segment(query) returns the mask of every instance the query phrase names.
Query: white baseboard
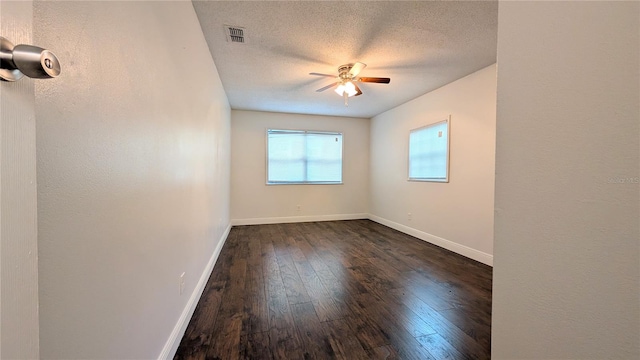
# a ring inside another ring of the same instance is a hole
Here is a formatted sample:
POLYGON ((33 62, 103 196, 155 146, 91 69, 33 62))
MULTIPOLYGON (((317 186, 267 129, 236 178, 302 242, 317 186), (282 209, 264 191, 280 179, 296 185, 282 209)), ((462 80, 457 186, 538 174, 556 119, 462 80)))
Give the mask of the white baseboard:
POLYGON ((267 224, 288 223, 305 222, 328 221, 345 220, 368 219, 370 214, 362 213, 360 214, 341 214, 327 215, 305 216, 279 217, 259 218, 232 219, 231 224, 235 226, 238 225, 252 225, 267 224))
POLYGON ((391 221, 369 213, 368 218, 371 220, 399 231, 418 238, 425 241, 441 247, 459 254, 493 267, 493 255, 488 254, 472 248, 457 243, 419 230, 391 221))
POLYGON ((222 236, 202 274, 183 311, 169 338, 165 344, 158 358, 159 360, 172 359, 174 356, 185 332, 190 320, 201 297, 207 282, 231 229, 232 224, 229 224, 222 236))

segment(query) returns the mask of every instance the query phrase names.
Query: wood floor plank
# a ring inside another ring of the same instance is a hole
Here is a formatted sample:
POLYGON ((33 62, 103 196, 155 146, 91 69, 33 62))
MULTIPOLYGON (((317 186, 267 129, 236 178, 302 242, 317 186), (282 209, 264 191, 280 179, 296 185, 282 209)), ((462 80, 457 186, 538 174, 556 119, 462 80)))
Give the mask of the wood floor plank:
POLYGON ((220 305, 222 292, 224 288, 225 282, 209 282, 205 288, 202 299, 198 304, 194 312, 192 320, 186 330, 179 347, 176 356, 185 359, 197 359, 203 357, 207 349, 211 344, 211 324, 215 323, 220 305))
POLYGON ((492 272, 489 267, 369 220, 355 220, 248 226, 235 226, 231 230, 175 356, 176 359, 469 359, 489 359, 491 339, 491 306, 492 272))
POLYGON ((479 344, 485 347, 489 347, 491 343, 491 339, 490 334, 491 334, 490 327, 484 324, 479 323, 482 316, 478 313, 474 313, 457 309, 441 311, 440 314, 474 340, 479 344))
POLYGON ((213 327, 211 343, 206 352, 206 358, 237 359, 239 354, 239 344, 242 326, 242 320, 244 316, 244 286, 246 275, 246 260, 241 258, 234 261, 230 267, 230 280, 222 296, 221 303, 217 317, 213 327))
POLYGON ((315 271, 307 261, 295 261, 294 264, 299 275, 308 294, 312 300, 318 300, 324 298, 328 296, 328 292, 323 285, 315 271))
POLYGON ((242 334, 248 334, 260 332, 264 332, 268 330, 268 319, 267 302, 265 288, 265 283, 263 275, 261 247, 259 239, 252 235, 248 240, 248 244, 249 252, 247 262, 247 270, 245 290, 247 300, 244 304, 244 311, 242 325, 242 334))
POLYGON ((443 338, 438 334, 432 334, 419 337, 417 339, 425 349, 431 353, 436 359, 447 360, 465 360, 466 358, 457 350, 443 338))
POLYGON ((308 294, 304 284, 298 273, 294 263, 290 256, 283 256, 277 259, 280 267, 280 273, 285 287, 288 300, 290 304, 296 304, 310 302, 311 298, 308 294))
POLYGON ((348 360, 352 359, 359 360, 359 359, 366 360, 370 359, 370 357, 360 343, 356 336, 347 323, 345 319, 341 319, 322 323, 322 326, 329 339, 332 348, 337 357, 343 359, 348 360))
POLYGON ((314 270, 303 255, 296 258, 298 259, 295 263, 296 268, 311 299, 317 314, 321 321, 327 321, 340 319, 344 316, 314 270))
POLYGON ((238 313, 220 320, 220 326, 215 329, 210 347, 207 349, 205 357, 207 359, 228 359, 230 360, 239 359, 240 349, 240 340, 242 321, 242 314, 238 313))
POLYGON ((268 305, 269 317, 269 345, 271 353, 275 359, 301 358, 302 354, 302 345, 295 327, 293 319, 282 280, 278 278, 270 278, 270 285, 268 305))
POLYGON ((471 359, 486 359, 490 358, 490 346, 483 346, 448 320, 442 314, 431 307, 409 291, 405 290, 394 290, 390 292, 411 309, 434 329, 440 335, 454 347, 471 359))
POLYGON ((444 298, 444 293, 448 291, 442 288, 441 286, 419 275, 418 273, 413 272, 408 274, 409 276, 404 280, 405 288, 410 289, 417 296, 436 310, 445 310, 452 309, 456 306, 452 302, 444 298))
POLYGON ((291 306, 294 322, 303 346, 303 353, 304 359, 335 359, 336 357, 328 337, 325 333, 311 303, 292 304, 291 306))
POLYGON ((240 348, 239 350, 241 359, 271 359, 274 357, 271 353, 269 337, 269 331, 264 332, 259 332, 242 335, 240 339, 240 348))
POLYGON ((285 286, 285 290, 290 304, 295 304, 309 302, 311 301, 303 282, 298 273, 291 255, 291 250, 287 240, 285 240, 283 236, 277 236, 273 238, 274 250, 282 279, 285 286))
POLYGON ((372 349, 367 350, 367 354, 370 360, 393 360, 400 359, 398 354, 396 350, 390 345, 384 345, 379 347, 372 349))
POLYGON ((409 308, 399 302, 395 302, 393 297, 389 297, 385 300, 369 295, 358 295, 356 297, 363 308, 366 308, 382 328, 399 328, 415 337, 432 334, 436 332, 431 326, 409 308))
POLYGON ((344 305, 349 309, 350 317, 344 319, 345 320, 360 342, 363 348, 368 349, 375 348, 389 344, 390 340, 388 332, 375 321, 375 317, 370 315, 369 310, 365 308, 355 300, 349 299, 344 305))

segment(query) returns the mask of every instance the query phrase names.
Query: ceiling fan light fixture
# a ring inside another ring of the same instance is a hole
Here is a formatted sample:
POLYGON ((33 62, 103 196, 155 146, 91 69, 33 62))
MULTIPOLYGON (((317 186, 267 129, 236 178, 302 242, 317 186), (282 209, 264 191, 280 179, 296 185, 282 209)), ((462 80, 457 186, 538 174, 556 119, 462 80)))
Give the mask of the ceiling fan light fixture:
POLYGON ((352 81, 349 81, 345 83, 345 90, 348 94, 349 97, 353 96, 358 93, 357 92, 356 88, 352 81))
POLYGON ((357 94, 357 91, 354 84, 350 81, 347 81, 347 82, 339 84, 335 91, 338 95, 343 96, 345 92, 349 98, 350 97, 353 96, 357 94))
POLYGON ((335 86, 334 91, 340 96, 344 98, 345 105, 348 106, 348 98, 354 96, 358 96, 363 94, 362 90, 354 82, 360 82, 390 84, 390 78, 372 77, 359 77, 359 73, 366 67, 366 64, 359 62, 356 63, 353 63, 341 65, 338 69, 338 76, 336 77, 332 75, 320 73, 309 73, 309 75, 328 77, 334 78, 335 82, 316 90, 316 92, 322 92, 335 86))

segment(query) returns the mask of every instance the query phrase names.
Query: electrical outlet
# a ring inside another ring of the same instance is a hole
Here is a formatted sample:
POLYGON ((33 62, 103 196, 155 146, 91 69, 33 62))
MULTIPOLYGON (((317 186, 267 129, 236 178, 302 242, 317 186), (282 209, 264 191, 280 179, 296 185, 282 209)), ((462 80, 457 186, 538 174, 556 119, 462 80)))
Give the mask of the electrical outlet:
POLYGON ((184 292, 185 284, 185 272, 184 272, 180 275, 179 280, 179 293, 181 296, 184 292))
POLYGON ((412 213, 408 213, 407 216, 408 220, 411 221, 412 219, 412 213))

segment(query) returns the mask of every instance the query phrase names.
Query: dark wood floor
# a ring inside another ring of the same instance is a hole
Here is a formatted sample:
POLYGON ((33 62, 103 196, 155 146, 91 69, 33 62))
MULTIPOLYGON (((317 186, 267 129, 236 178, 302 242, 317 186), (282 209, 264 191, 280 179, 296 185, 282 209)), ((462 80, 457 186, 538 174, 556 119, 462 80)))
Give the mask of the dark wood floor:
POLYGON ((233 227, 176 354, 175 359, 485 359, 490 358, 492 268, 368 220, 344 221, 233 227))

